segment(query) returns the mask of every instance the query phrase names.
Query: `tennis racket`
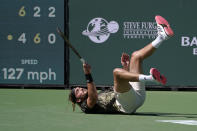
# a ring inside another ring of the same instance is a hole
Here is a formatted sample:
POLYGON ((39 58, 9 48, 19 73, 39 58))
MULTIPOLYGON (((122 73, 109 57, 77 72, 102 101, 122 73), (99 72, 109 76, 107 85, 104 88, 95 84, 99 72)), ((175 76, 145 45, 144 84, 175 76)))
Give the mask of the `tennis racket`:
POLYGON ((64 40, 67 46, 72 49, 72 50, 78 57, 82 63, 83 64, 85 64, 85 60, 83 59, 79 53, 71 44, 65 34, 61 31, 59 27, 57 27, 57 32, 64 40))

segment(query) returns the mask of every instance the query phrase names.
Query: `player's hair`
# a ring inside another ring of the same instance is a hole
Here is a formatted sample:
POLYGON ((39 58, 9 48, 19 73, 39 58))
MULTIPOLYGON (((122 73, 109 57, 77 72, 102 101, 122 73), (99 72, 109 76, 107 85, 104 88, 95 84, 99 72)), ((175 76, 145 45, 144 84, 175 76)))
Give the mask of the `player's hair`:
POLYGON ((73 111, 75 111, 75 104, 77 103, 76 100, 75 92, 75 88, 73 88, 70 92, 69 97, 69 101, 73 102, 72 103, 73 111))

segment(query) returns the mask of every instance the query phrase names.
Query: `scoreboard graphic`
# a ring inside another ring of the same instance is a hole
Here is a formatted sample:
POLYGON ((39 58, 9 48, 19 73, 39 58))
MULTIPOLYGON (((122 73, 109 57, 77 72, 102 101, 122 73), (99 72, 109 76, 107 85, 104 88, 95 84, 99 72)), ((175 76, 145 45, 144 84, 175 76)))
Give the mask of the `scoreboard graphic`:
POLYGON ((58 35, 56 32, 56 27, 58 26, 64 31, 64 0, 59 0, 57 1, 53 0, 49 1, 43 0, 38 1, 28 0, 2 0, 0 6, 0 71, 0 84, 59 84, 64 85, 64 41, 58 35))

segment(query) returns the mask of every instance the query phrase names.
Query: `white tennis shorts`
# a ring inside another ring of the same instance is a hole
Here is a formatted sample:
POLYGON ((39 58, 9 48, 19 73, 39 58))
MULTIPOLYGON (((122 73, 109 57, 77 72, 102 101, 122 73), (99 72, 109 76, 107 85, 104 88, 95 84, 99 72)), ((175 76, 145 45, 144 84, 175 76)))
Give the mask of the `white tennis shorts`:
POLYGON ((115 92, 116 102, 116 104, 120 107, 120 111, 124 113, 133 113, 144 103, 146 95, 145 88, 145 84, 142 82, 129 82, 130 86, 131 84, 131 88, 128 92, 122 93, 115 92))

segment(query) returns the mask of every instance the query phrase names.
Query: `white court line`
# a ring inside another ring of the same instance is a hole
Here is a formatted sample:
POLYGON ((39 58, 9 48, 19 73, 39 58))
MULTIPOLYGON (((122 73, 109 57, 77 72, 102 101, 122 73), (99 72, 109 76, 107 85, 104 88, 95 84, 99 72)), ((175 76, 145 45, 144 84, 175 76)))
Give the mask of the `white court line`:
POLYGON ((190 125, 196 125, 197 127, 197 121, 195 120, 157 120, 155 121, 160 122, 173 123, 177 124, 190 125))

